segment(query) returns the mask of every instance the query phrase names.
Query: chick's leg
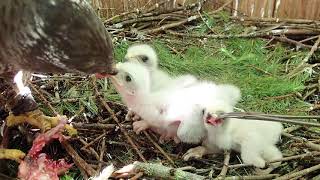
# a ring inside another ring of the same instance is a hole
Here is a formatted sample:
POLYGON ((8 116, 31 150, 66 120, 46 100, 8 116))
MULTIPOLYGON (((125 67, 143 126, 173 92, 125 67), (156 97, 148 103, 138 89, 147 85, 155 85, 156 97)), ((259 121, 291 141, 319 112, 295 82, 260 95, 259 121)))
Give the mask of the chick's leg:
POLYGON ((200 159, 201 158, 205 155, 209 153, 208 149, 204 146, 197 146, 199 147, 192 148, 187 151, 183 156, 183 160, 186 161, 187 161, 194 158, 196 159, 200 159))

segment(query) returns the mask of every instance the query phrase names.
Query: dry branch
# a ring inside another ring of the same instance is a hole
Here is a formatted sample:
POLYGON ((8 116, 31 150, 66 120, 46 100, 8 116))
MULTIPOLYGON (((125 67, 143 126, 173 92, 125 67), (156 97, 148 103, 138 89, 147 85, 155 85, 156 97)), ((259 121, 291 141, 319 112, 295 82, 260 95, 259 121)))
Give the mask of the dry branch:
MULTIPOLYGON (((303 121, 290 120, 294 118, 289 119, 290 116, 280 116, 283 118, 280 118, 275 115, 268 115, 256 113, 240 112, 232 112, 230 113, 225 113, 219 116, 219 118, 223 119, 226 118, 236 118, 248 120, 253 120, 270 121, 277 122, 294 124, 299 125, 311 126, 320 127, 320 123, 315 123, 303 121)), ((313 119, 315 118, 320 119, 320 116, 312 116, 311 118, 307 116, 306 116, 303 118, 313 119)))
MULTIPOLYGON (((164 25, 158 28, 156 28, 148 30, 143 31, 143 33, 148 34, 152 34, 167 30, 168 29, 175 27, 176 27, 186 24, 186 23, 194 21, 202 17, 199 15, 195 15, 185 19, 178 22, 173 23, 164 25)), ((233 1, 229 1, 226 3, 218 9, 207 14, 211 15, 215 13, 220 12, 225 7, 231 3, 233 1)))
POLYGON ((297 67, 287 75, 291 78, 295 76, 300 72, 304 70, 305 63, 306 64, 307 64, 310 58, 318 48, 320 43, 320 36, 319 34, 317 41, 316 41, 307 55, 298 66, 299 67, 297 67))
POLYGON ((248 17, 232 17, 230 18, 242 21, 247 21, 264 22, 270 22, 274 23, 285 22, 289 23, 304 24, 320 24, 320 21, 313 20, 301 19, 289 19, 273 18, 264 18, 248 17))
POLYGON ((143 131, 144 134, 153 145, 163 154, 165 158, 167 158, 172 165, 175 166, 175 163, 174 162, 166 152, 154 141, 146 131, 143 131))
POLYGON ((106 102, 103 98, 101 94, 98 90, 96 82, 96 80, 94 77, 93 82, 93 83, 96 95, 104 107, 111 115, 111 116, 116 123, 117 123, 120 128, 121 132, 125 135, 127 139, 132 146, 133 148, 137 153, 140 158, 145 162, 147 161, 140 151, 137 146, 133 141, 131 137, 129 135, 125 128, 122 127, 120 122, 113 111, 106 102))
POLYGON ((290 138, 296 141, 298 141, 302 143, 307 147, 316 151, 320 151, 320 145, 313 143, 305 139, 298 137, 295 136, 288 133, 282 132, 282 135, 286 137, 290 138))
POLYGON ((320 164, 316 165, 312 167, 293 173, 290 173, 290 174, 279 177, 274 180, 286 180, 291 179, 298 176, 303 176, 308 174, 312 172, 320 169, 320 164))
MULTIPOLYGON (((93 123, 71 123, 71 125, 77 129, 96 129, 107 130, 114 129, 120 125, 114 124, 109 124, 93 123)), ((128 129, 132 128, 132 125, 121 125, 123 128, 128 129)))
MULTIPOLYGON (((194 180, 209 179, 206 177, 202 176, 188 172, 175 168, 167 167, 160 164, 150 163, 148 163, 134 162, 131 171, 142 171, 147 175, 154 177, 166 179, 187 179, 194 180)), ((222 180, 242 180, 244 179, 249 180, 272 179, 279 176, 278 174, 268 174, 270 175, 254 176, 240 176, 220 177, 215 178, 213 179, 222 180)))
POLYGON ((225 156, 222 169, 219 175, 217 176, 220 178, 224 178, 226 175, 228 170, 230 158, 230 151, 226 150, 224 153, 224 158, 225 156))

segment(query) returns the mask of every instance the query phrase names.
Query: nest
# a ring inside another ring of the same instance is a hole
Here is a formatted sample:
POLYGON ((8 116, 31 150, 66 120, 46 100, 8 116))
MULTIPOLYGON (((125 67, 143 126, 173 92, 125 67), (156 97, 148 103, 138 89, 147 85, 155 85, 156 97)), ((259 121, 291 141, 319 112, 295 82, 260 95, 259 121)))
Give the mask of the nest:
MULTIPOLYGON (((44 150, 55 157, 63 157, 76 165, 66 176, 87 178, 94 175, 104 167, 112 163, 115 167, 120 168, 136 161, 145 162, 140 164, 140 169, 145 172, 131 175, 135 180, 141 177, 156 178, 177 178, 177 173, 189 172, 197 177, 247 179, 271 179, 276 177, 280 179, 303 178, 310 179, 319 174, 319 157, 320 153, 319 136, 319 129, 315 128, 285 124, 286 129, 278 146, 283 153, 282 165, 273 171, 271 175, 259 176, 252 175, 253 167, 241 163, 239 154, 233 152, 215 157, 207 156, 203 158, 184 162, 181 157, 189 148, 197 145, 177 144, 172 143, 158 144, 158 136, 152 132, 144 132, 139 136, 132 131, 132 122, 125 121, 127 109, 121 102, 119 97, 113 88, 107 80, 96 80, 90 77, 83 77, 70 74, 64 75, 49 75, 43 76, 35 75, 29 83, 37 102, 41 103, 42 110, 47 114, 63 114, 73 118, 72 124, 78 131, 78 136, 73 138, 66 144, 53 143, 44 150), (167 175, 156 169, 164 169, 170 167, 167 175), (151 171, 145 169, 154 167, 153 163, 162 164, 151 171)), ((230 44, 222 42, 239 38, 239 43, 246 43, 241 39, 253 39, 248 43, 253 43, 255 38, 262 38, 264 43, 261 48, 276 55, 268 57, 280 64, 281 69, 273 70, 259 64, 251 63, 249 68, 268 82, 280 81, 285 86, 276 89, 281 83, 274 86, 276 92, 282 92, 273 96, 271 91, 264 96, 253 96, 261 98, 259 103, 277 102, 286 107, 278 111, 294 114, 319 114, 319 81, 319 54, 320 32, 318 28, 320 21, 294 20, 259 19, 244 17, 235 19, 222 11, 229 3, 212 12, 201 12, 202 3, 197 3, 164 11, 158 11, 156 6, 143 10, 123 13, 104 21, 107 30, 112 34, 116 49, 116 58, 121 61, 127 46, 132 42, 154 40, 158 42, 160 38, 162 45, 156 49, 166 49, 170 54, 162 55, 170 59, 165 62, 161 62, 162 68, 175 71, 175 74, 193 72, 200 76, 209 76, 213 71, 204 63, 195 68, 189 61, 180 60, 188 57, 196 57, 188 53, 188 48, 196 46, 210 48, 209 40, 218 41, 217 45, 210 49, 222 49, 223 57, 231 59, 238 59, 238 54, 243 52, 227 51, 230 44), (296 82, 303 84, 303 88, 295 90, 281 91, 288 85, 296 84, 296 82), (285 43, 285 48, 277 55, 278 41, 285 43), (275 73, 283 74, 281 78, 271 81, 272 77, 279 75, 275 73), (295 107, 302 101, 304 106, 295 107), (179 56, 178 60, 172 59, 179 56)), ((24 132, 20 129, 13 129, 10 144, 11 149, 16 147, 27 151, 32 142, 26 138, 32 139, 35 135, 29 126, 25 126, 24 132), (25 136, 26 131, 29 135, 25 136)), ((223 65, 222 63, 217 65, 216 72, 226 72, 239 70, 248 64, 223 65)), ((15 162, 5 163, 7 169, 6 174, 10 176, 15 176, 15 162)), ((260 106, 247 95, 246 100, 253 103, 244 103, 242 108, 260 106)), ((276 105, 272 104, 264 109, 262 104, 260 111, 277 112, 276 105)), ((271 83, 261 89, 273 85, 271 83)), ((259 85, 251 84, 252 87, 259 85)))

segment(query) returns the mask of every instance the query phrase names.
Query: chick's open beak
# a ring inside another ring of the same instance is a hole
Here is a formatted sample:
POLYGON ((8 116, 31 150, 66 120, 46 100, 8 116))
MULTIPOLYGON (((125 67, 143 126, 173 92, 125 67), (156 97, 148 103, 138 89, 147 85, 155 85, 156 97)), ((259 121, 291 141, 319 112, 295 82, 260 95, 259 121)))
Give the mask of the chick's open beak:
POLYGON ((217 126, 223 123, 223 119, 218 118, 218 116, 219 115, 215 114, 208 113, 205 120, 207 124, 210 124, 214 126, 217 126))

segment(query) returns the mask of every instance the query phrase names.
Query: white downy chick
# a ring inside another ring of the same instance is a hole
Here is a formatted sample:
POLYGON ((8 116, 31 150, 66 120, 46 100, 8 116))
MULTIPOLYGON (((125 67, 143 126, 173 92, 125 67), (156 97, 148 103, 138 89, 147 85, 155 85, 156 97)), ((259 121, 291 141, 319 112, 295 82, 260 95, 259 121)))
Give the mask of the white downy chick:
POLYGON ((155 91, 159 90, 163 88, 174 87, 172 88, 181 87, 185 87, 197 82, 197 80, 194 76, 190 75, 183 75, 175 77, 171 77, 169 74, 164 71, 159 69, 159 61, 158 56, 156 52, 150 45, 144 44, 137 44, 129 47, 125 56, 126 61, 137 62, 142 64, 148 68, 148 69, 151 73, 151 91, 155 91))
MULTIPOLYGON (((161 135, 161 139, 168 139, 173 138, 178 143, 178 139, 176 138, 179 124, 185 120, 183 119, 193 119, 194 113, 193 108, 194 102, 200 102, 206 100, 208 103, 207 96, 202 93, 211 94, 212 88, 204 88, 201 86, 215 87, 215 85, 206 83, 201 83, 196 86, 191 86, 187 88, 164 89, 156 92, 150 92, 150 73, 145 66, 138 63, 130 62, 118 63, 116 67, 118 71, 118 74, 112 78, 112 82, 122 97, 123 102, 133 111, 140 116, 143 120, 135 122, 133 124, 134 131, 138 133, 149 128, 150 128, 161 135), (198 98, 200 93, 202 98, 198 98)), ((187 132, 195 132, 193 133, 189 133, 191 137, 193 137, 199 141, 203 136, 203 126, 202 128, 194 128, 187 132)), ((192 123, 202 126, 204 125, 200 121, 192 123)), ((198 114, 196 119, 200 119, 198 114)), ((193 121, 189 120, 191 124, 193 121)), ((179 132, 184 130, 183 128, 179 132)), ((189 141, 195 141, 194 139, 189 141)))
POLYGON ((234 97, 229 95, 229 89, 237 88, 235 86, 226 84, 216 84, 212 82, 206 81, 202 81, 184 89, 171 94, 171 97, 169 103, 171 108, 167 108, 167 117, 171 119, 175 116, 182 116, 183 118, 179 127, 177 131, 177 135, 179 139, 183 142, 188 143, 198 143, 205 139, 207 135, 207 131, 202 120, 204 113, 203 108, 208 106, 217 99, 220 99, 230 103, 234 102, 234 97))
POLYGON ((132 62, 127 62, 123 63, 117 63, 116 68, 118 71, 118 75, 111 77, 111 79, 118 92, 121 94, 122 100, 127 106, 130 109, 136 113, 144 119, 136 122, 133 124, 135 132, 139 132, 146 129, 151 128, 160 134, 164 131, 168 124, 161 117, 163 107, 161 103, 159 104, 155 103, 158 96, 152 96, 150 89, 150 73, 145 66, 141 64, 132 62))
POLYGON ((198 143, 206 136, 206 130, 202 121, 203 114, 199 113, 198 108, 209 106, 214 100, 219 98, 229 102, 231 101, 228 91, 224 87, 229 85, 218 85, 211 82, 198 82, 188 87, 180 88, 169 88, 160 90, 155 92, 150 92, 150 73, 147 68, 139 63, 129 61, 124 63, 118 63, 116 67, 118 71, 118 74, 112 78, 113 83, 118 91, 121 95, 124 102, 130 109, 140 116, 144 120, 133 123, 134 131, 138 133, 149 128, 161 134, 161 139, 168 139, 173 138, 178 143, 177 135, 182 142, 193 143, 198 143))
MULTIPOLYGON (((207 130, 208 134, 207 138, 200 147, 191 149, 184 155, 184 159, 187 160, 191 157, 196 157, 198 158, 206 154, 216 153, 220 150, 228 150, 232 149, 241 153, 241 158, 245 164, 251 164, 259 168, 266 167, 264 162, 282 158, 282 154, 275 144, 278 142, 283 128, 281 123, 255 120, 247 120, 232 118, 223 120, 221 119, 217 119, 220 113, 232 112, 234 106, 240 98, 240 91, 237 89, 228 87, 226 92, 230 93, 230 97, 232 97, 229 102, 218 98, 209 106, 205 107, 205 112, 203 117, 203 121, 207 130)), ((262 174, 270 173, 274 168, 278 167, 281 163, 273 163, 272 166, 265 170, 261 170, 257 173, 262 174)))
POLYGON ((177 136, 180 141, 187 143, 197 143, 201 142, 205 138, 207 134, 206 129, 202 120, 204 112, 201 111, 202 107, 209 106, 215 99, 219 98, 229 102, 233 101, 232 97, 229 95, 226 87, 234 87, 231 85, 218 85, 212 82, 204 81, 193 84, 188 87, 175 89, 174 91, 170 91, 164 95, 157 93, 153 93, 154 97, 154 102, 158 102, 158 104, 162 104, 164 110, 160 117, 166 122, 170 124, 168 130, 172 134, 168 134, 168 138, 177 136))

